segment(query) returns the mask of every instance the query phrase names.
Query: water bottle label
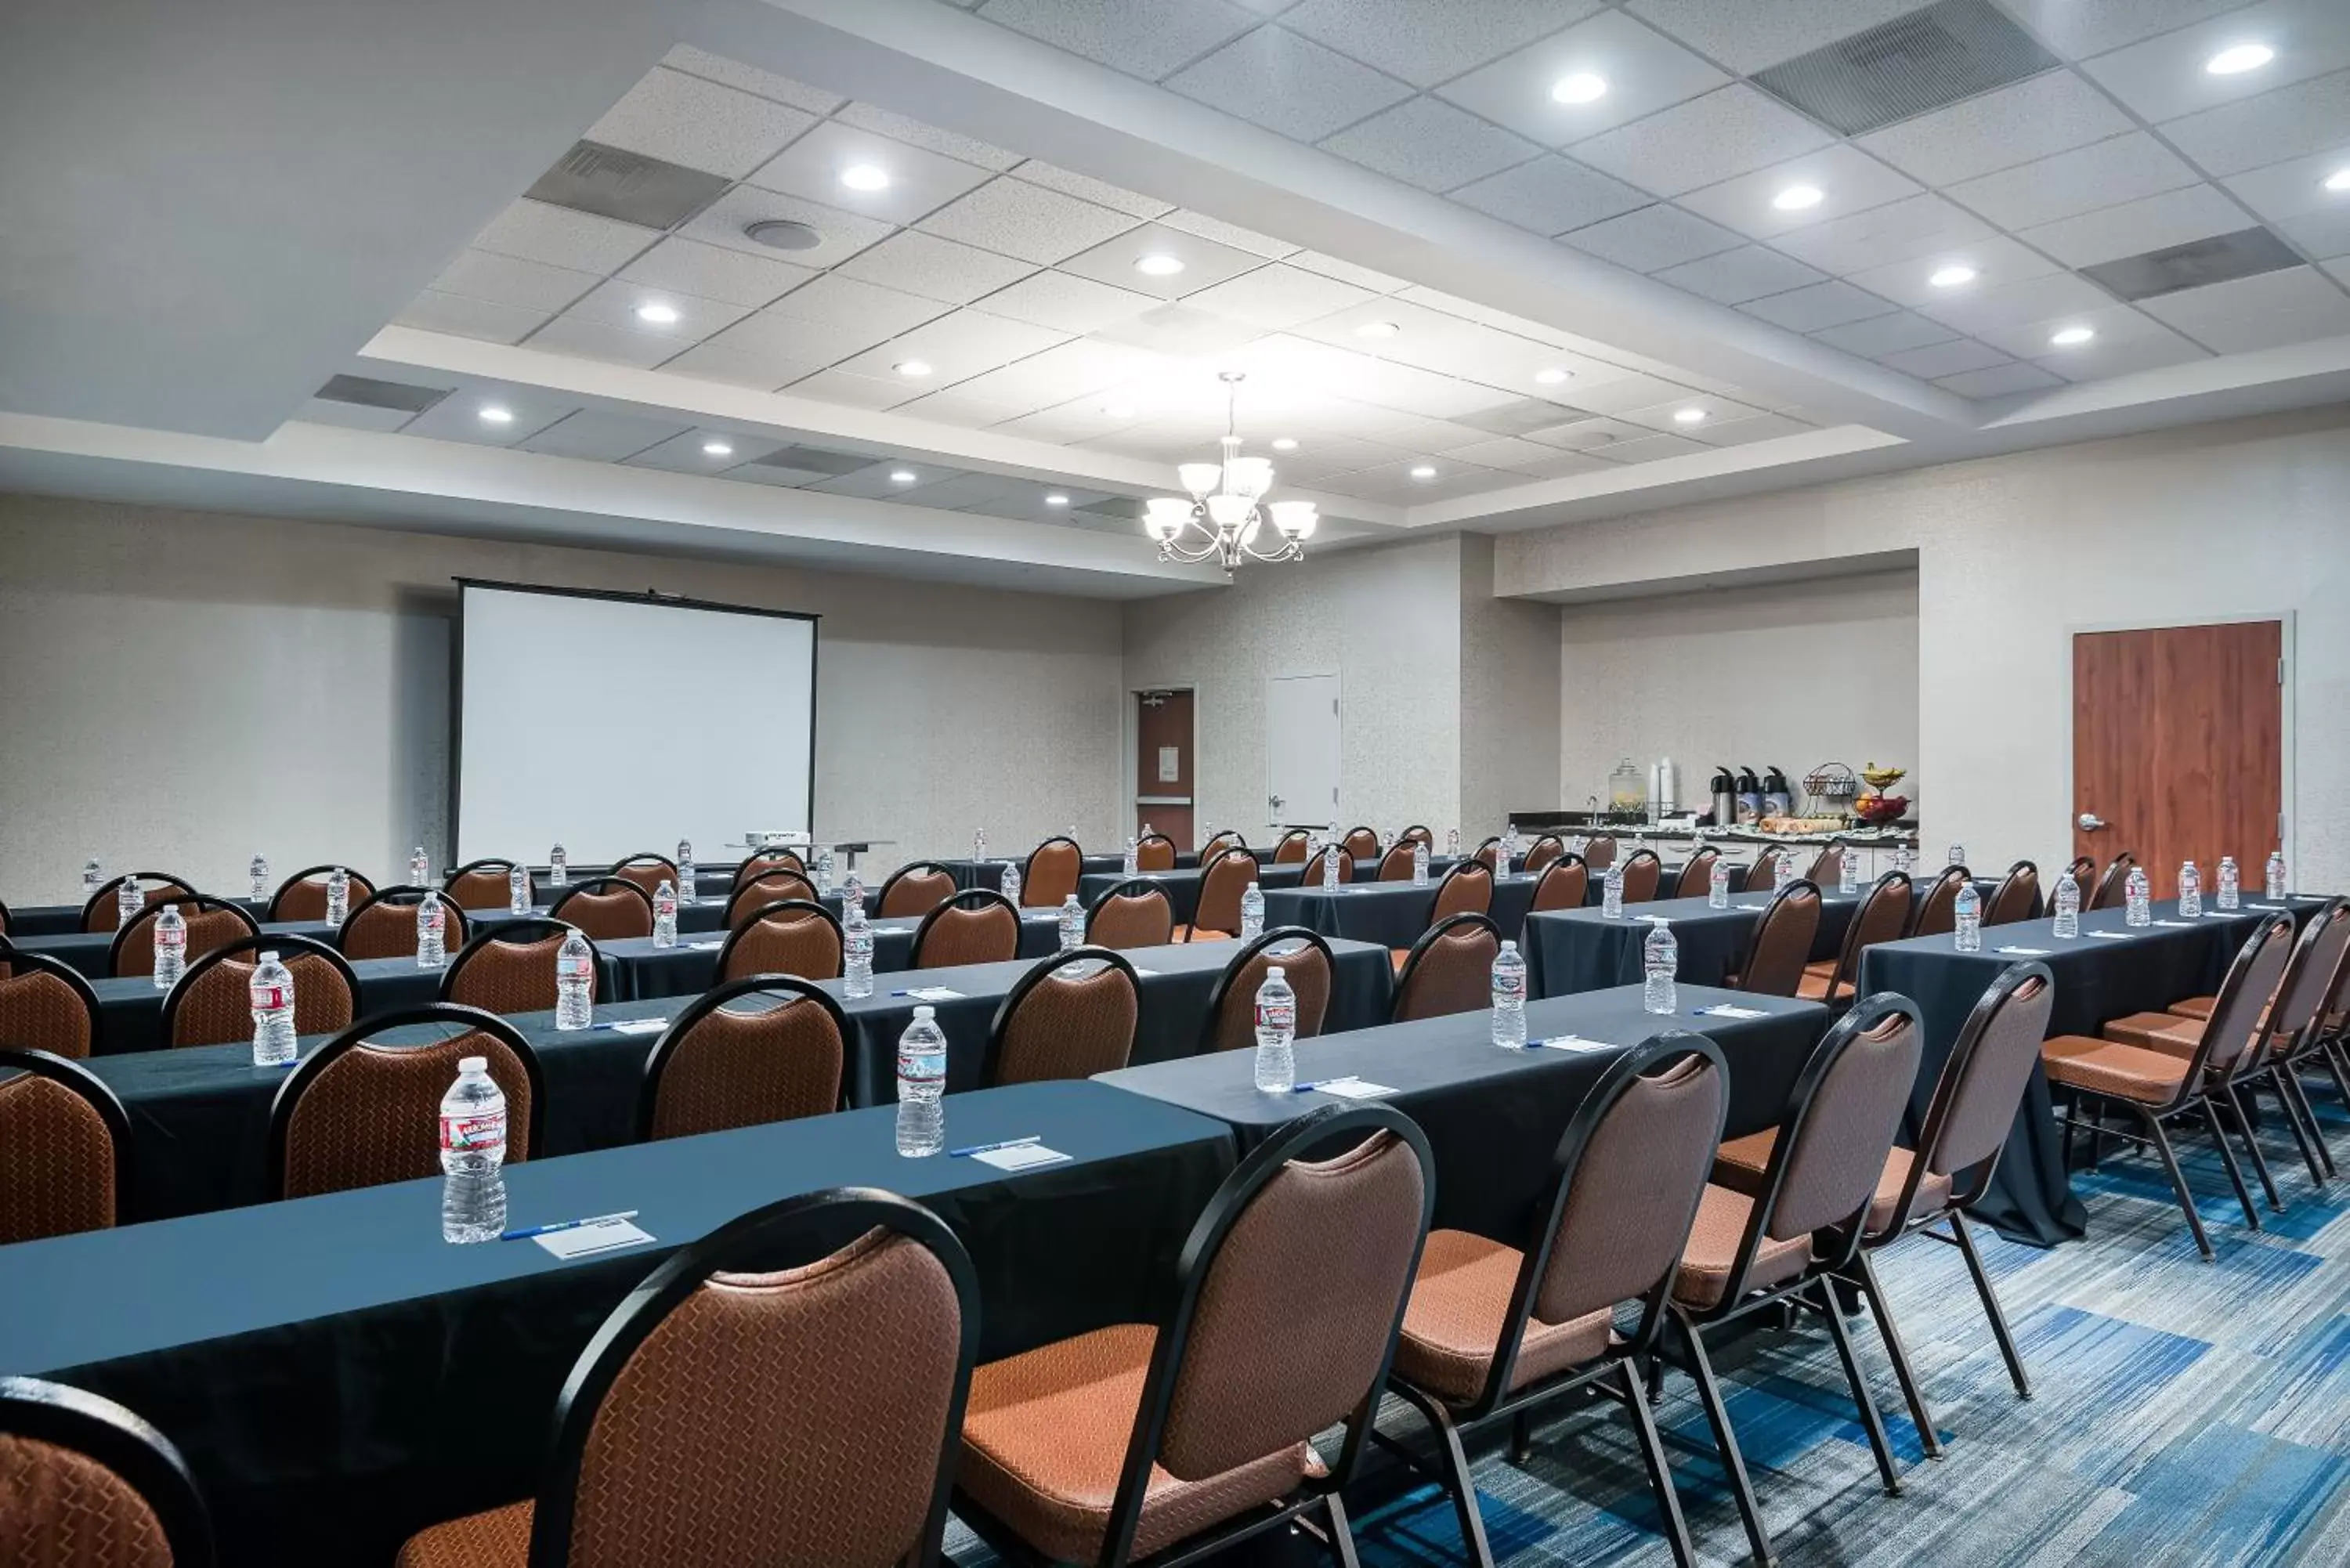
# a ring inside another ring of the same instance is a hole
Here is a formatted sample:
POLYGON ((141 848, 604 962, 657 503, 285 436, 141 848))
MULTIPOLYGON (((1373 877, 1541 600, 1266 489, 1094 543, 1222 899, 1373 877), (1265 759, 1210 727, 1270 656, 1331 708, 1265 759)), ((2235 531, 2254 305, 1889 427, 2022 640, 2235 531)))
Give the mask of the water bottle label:
POLYGON ((561 978, 585 983, 590 976, 592 965, 588 958, 565 958, 558 961, 558 973, 561 978))
POLYGON ((1510 976, 1495 975, 1492 982, 1492 995, 1496 1005, 1516 1001, 1523 1000, 1525 989, 1525 978, 1522 975, 1510 976))
POLYGON ((160 930, 155 933, 154 943, 158 953, 181 951, 184 949, 186 938, 183 932, 160 930))
POLYGON ((262 1012, 275 1012, 292 1005, 286 988, 276 984, 255 981, 249 986, 250 1005, 253 1011, 262 1012))
POLYGON ((1295 1006, 1294 1002, 1275 1002, 1260 1001, 1255 1007, 1255 1027, 1260 1031, 1276 1031, 1285 1033, 1294 1033, 1295 1023, 1295 1006))
POLYGON ((443 1151, 460 1153, 503 1148, 506 1138, 506 1113, 500 1109, 455 1115, 445 1115, 441 1117, 441 1147, 443 1151))

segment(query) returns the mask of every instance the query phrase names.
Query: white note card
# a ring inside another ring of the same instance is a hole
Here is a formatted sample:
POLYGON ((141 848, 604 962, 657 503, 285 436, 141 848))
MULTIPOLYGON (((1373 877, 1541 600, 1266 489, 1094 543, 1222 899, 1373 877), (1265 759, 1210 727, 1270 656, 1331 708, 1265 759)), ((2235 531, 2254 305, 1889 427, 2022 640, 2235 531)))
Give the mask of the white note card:
POLYGON ((671 1021, 666 1018, 649 1018, 614 1022, 609 1026, 614 1033, 634 1035, 656 1033, 666 1028, 671 1021))
POLYGON ((1995 950, 2003 956, 2034 957, 2050 956, 2052 950, 2047 950, 2018 946, 2002 946, 1995 950))
POLYGON ((558 1259, 570 1260, 650 1241, 653 1237, 626 1218, 607 1219, 532 1238, 539 1246, 558 1259))
POLYGON ((2283 911, 2290 906, 2281 903, 2250 903, 2245 908, 2267 911, 2283 911))
POLYGON ((1356 1100, 1382 1097, 1395 1093, 1393 1087, 1363 1080, 1357 1076, 1345 1077, 1316 1085, 1317 1091, 1342 1098, 1356 1100))
POLYGON ((1533 1043, 1539 1048, 1581 1053, 1607 1051, 1617 1049, 1612 1043, 1591 1039, 1570 1033, 1544 1038, 1533 1043))
POLYGON ((893 935, 907 934, 912 928, 902 925, 872 923, 869 929, 877 934, 889 934, 893 935))
POLYGON ((695 950, 714 950, 722 948, 724 944, 723 939, 695 940, 683 945, 689 949, 695 950))
POLYGON ((983 1151, 970 1157, 975 1160, 1006 1171, 1014 1171, 1071 1160, 1071 1156, 1039 1144, 1022 1144, 1005 1147, 983 1151))
POLYGON ((1723 1003, 1710 1006, 1698 1010, 1702 1014, 1731 1019, 1744 1020, 1761 1019, 1771 1016, 1766 1010, 1749 1008, 1734 1004, 1723 1003))
POLYGON ((951 988, 941 986, 927 986, 908 989, 903 994, 918 1002, 932 1003, 962 998, 965 994, 951 988))
POLYGON ((1731 906, 1739 909, 1752 911, 1765 911, 1769 906, 1763 903, 1740 902, 1731 906))
POLYGON ((2188 928, 2192 926, 2192 921, 2181 919, 2157 919, 2151 923, 2157 927, 2188 928))
POLYGON ((2126 940, 2132 934, 2126 930, 2095 930, 2086 934, 2094 938, 2111 940, 2126 940))

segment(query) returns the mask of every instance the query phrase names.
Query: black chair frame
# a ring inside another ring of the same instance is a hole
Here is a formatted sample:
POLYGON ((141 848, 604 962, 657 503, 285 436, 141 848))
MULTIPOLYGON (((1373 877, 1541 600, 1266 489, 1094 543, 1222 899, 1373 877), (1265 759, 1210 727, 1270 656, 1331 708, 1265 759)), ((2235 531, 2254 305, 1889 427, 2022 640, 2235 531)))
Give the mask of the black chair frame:
POLYGON ((778 899, 764 904, 746 914, 730 931, 718 954, 716 972, 723 977, 734 950, 745 934, 771 914, 790 911, 813 918, 819 918, 832 928, 836 941, 842 944, 843 961, 845 964, 845 930, 839 919, 826 905, 807 899, 778 899))
POLYGON ((1568 853, 1565 839, 1556 833, 1545 833, 1534 839, 1522 857, 1520 863, 1523 869, 1536 873, 1547 869, 1548 866, 1565 859, 1568 853), (1536 857, 1547 845, 1555 853, 1537 863, 1536 857))
MULTIPOLYGON (((1246 851, 1249 847, 1244 837, 1237 829, 1227 828, 1219 830, 1209 837, 1202 846, 1203 853, 1221 846, 1227 848, 1237 847, 1246 851)), ((1162 835, 1153 835, 1153 836, 1165 836, 1162 835)))
POLYGON ((1407 842, 1416 840, 1426 843, 1433 849, 1435 842, 1431 829, 1425 825, 1414 824, 1404 828, 1398 836, 1398 842, 1407 842))
POLYGON ((1015 922, 1015 957, 1018 924, 1022 918, 1020 908, 998 890, 990 888, 970 888, 959 892, 934 908, 923 917, 913 936, 908 962, 910 969, 921 969, 922 953, 931 929, 941 915, 950 910, 983 909, 1000 906, 1012 912, 1015 922))
POLYGON ((308 956, 322 959, 338 973, 350 997, 354 1022, 359 1017, 361 1007, 359 982, 347 958, 338 950, 322 940, 296 934, 263 932, 236 939, 191 961, 161 1002, 160 1035, 167 1048, 172 1043, 176 1017, 193 982, 203 973, 238 953, 274 950, 286 957, 308 956))
POLYGON ((629 856, 615 863, 605 875, 616 877, 627 867, 643 865, 658 866, 666 873, 666 877, 681 897, 690 890, 681 885, 681 871, 676 861, 671 857, 655 852, 639 852, 629 856))
POLYGON ((109 1132, 116 1179, 118 1223, 130 1184, 134 1137, 126 1107, 109 1084, 78 1062, 41 1050, 0 1044, 0 1081, 19 1071, 53 1081, 78 1095, 98 1112, 109 1132))
POLYGON ((1538 909, 1543 885, 1553 876, 1569 867, 1580 867, 1584 876, 1586 892, 1594 881, 1593 875, 1588 865, 1581 856, 1569 851, 1544 867, 1538 876, 1529 906, 1530 913, 1538 909))
POLYGON ((1481 927, 1492 935, 1498 947, 1501 937, 1497 924, 1487 915, 1465 910, 1431 924, 1412 945, 1401 968, 1394 971, 1394 980, 1389 1000, 1390 1016, 1408 992, 1409 985, 1428 953, 1438 941, 1452 931, 1464 926, 1481 927))
POLYGON ((1775 879, 1775 863, 1782 858, 1790 858, 1784 850, 1775 845, 1762 850, 1755 861, 1745 869, 1738 889, 1744 894, 1773 891, 1775 879))
MULTIPOLYGON (((337 929, 333 944, 339 950, 347 949, 349 933, 360 914, 376 906, 403 907, 420 905, 428 888, 419 886, 397 885, 378 889, 350 908, 343 925, 337 929)), ((448 950, 448 938, 453 929, 457 947, 462 949, 472 935, 467 914, 449 896, 445 887, 428 889, 441 895, 443 916, 444 956, 448 950)))
MULTIPOLYGON (((1235 845, 1222 849, 1202 858, 1199 867, 1199 894, 1206 891, 1209 875, 1214 867, 1235 856, 1248 862, 1251 869, 1250 880, 1259 884, 1262 891, 1261 870, 1253 853, 1243 846, 1235 845)), ((1181 942, 1190 942, 1198 929, 1198 910, 1195 899, 1192 921, 1179 923, 1181 942)))
POLYGON ((2117 855, 2098 878, 2095 889, 2084 888, 2082 909, 2086 910, 2122 907, 2126 902, 2127 876, 2138 865, 2133 853, 2125 850, 2117 855))
POLYGON ((1037 856, 1046 849, 1057 845, 1066 845, 1076 851, 1079 860, 1079 875, 1082 879, 1083 848, 1076 839, 1066 835, 1054 835, 1039 842, 1022 861, 1022 885, 1024 889, 1033 878, 1034 862, 1037 856))
POLYGON ((1283 833, 1277 840, 1272 853, 1274 863, 1284 863, 1281 858, 1284 852, 1294 843, 1300 849, 1295 861, 1301 864, 1306 859, 1306 848, 1314 836, 1308 829, 1294 827, 1283 833))
POLYGON ((1494 852, 1491 868, 1500 875, 1508 869, 1501 865, 1500 847, 1502 841, 1500 836, 1489 836, 1476 846, 1468 856, 1462 857, 1456 865, 1469 863, 1483 863, 1482 858, 1489 849, 1494 852))
MULTIPOLYGON (((1180 850, 1171 837, 1162 833, 1154 832, 1139 836, 1136 842, 1138 865, 1143 850, 1148 846, 1162 844, 1167 846, 1169 853, 1169 868, 1172 868, 1180 856, 1180 850)), ((1213 846, 1225 836, 1221 834, 1208 842, 1213 846)))
POLYGON ((730 885, 729 897, 739 891, 745 883, 769 872, 788 867, 804 878, 811 875, 806 858, 794 849, 780 846, 752 852, 739 864, 730 885))
POLYGON ((165 907, 180 908, 185 919, 192 915, 213 912, 230 912, 244 924, 247 935, 259 934, 259 926, 243 904, 204 894, 193 894, 184 898, 172 898, 150 904, 141 915, 116 930, 108 950, 107 971, 109 977, 119 977, 121 954, 130 935, 143 925, 151 926, 165 907))
POLYGON ((1676 872, 1672 897, 1685 898, 1710 896, 1711 869, 1720 858, 1720 852, 1710 845, 1700 845, 1676 872))
POLYGON ((102 883, 84 903, 78 929, 87 931, 91 916, 102 909, 111 913, 115 909, 120 888, 127 880, 136 880, 143 884, 159 883, 179 888, 189 897, 195 897, 197 890, 192 881, 176 875, 156 871, 136 871, 117 876, 102 883))
POLYGON ((89 1044, 88 1055, 99 1055, 104 1039, 103 1012, 88 978, 61 961, 44 953, 19 949, 0 933, 0 967, 11 970, 11 979, 28 971, 49 975, 67 984, 78 996, 88 1022, 89 1044))
POLYGON ((652 898, 646 890, 629 879, 612 875, 600 875, 569 884, 549 907, 546 919, 567 924, 563 919, 562 910, 574 898, 600 896, 619 889, 625 889, 643 904, 650 930, 654 916, 652 898))
POLYGON ((843 1045, 842 1080, 836 1096, 836 1109, 847 1109, 847 1085, 848 1059, 857 1040, 844 1009, 837 1000, 806 979, 784 973, 763 973, 720 984, 692 999, 659 1035, 645 1062, 635 1121, 637 1142, 651 1142, 660 1077, 695 1024, 730 1002, 749 994, 781 995, 817 1002, 829 1016, 843 1045))
POLYGON ((1666 897, 1664 883, 1665 869, 1661 857, 1654 849, 1644 846, 1637 849, 1622 862, 1623 875, 1628 879, 1634 867, 1644 864, 1653 864, 1656 867, 1656 882, 1648 899, 1636 899, 1627 898, 1626 902, 1639 902, 1653 901, 1666 897))
POLYGON ((1912 901, 1905 936, 1913 938, 1920 934, 1927 911, 1940 888, 1947 884, 1952 888, 1950 896, 1954 903, 1959 889, 1971 884, 1974 878, 1970 869, 1963 866, 1950 866, 1921 883, 1913 882, 1912 901))
POLYGON ((371 879, 340 863, 328 863, 304 868, 283 879, 270 897, 263 920, 268 923, 276 923, 286 919, 280 912, 282 902, 292 889, 315 877, 322 880, 340 867, 355 885, 368 888, 371 894, 374 885, 371 879))
POLYGON ((30 1377, 0 1377, 0 1435, 36 1440, 88 1457, 119 1477, 143 1500, 160 1524, 174 1568, 214 1568, 217 1560, 208 1511, 186 1459, 165 1436, 136 1414, 116 1402, 69 1386, 30 1377))
MULTIPOLYGON (((1325 937, 1302 926, 1273 927, 1243 946, 1219 974, 1211 990, 1199 1039, 1198 1054, 1211 1050, 1218 1033, 1217 1026, 1232 985, 1253 960, 1277 947, 1310 946, 1319 950, 1331 978, 1330 1003, 1335 1003, 1338 981, 1338 970, 1334 951, 1325 937)), ((1327 1005, 1322 1024, 1327 1024, 1327 1005)), ((1317 1026, 1316 1036, 1325 1031, 1317 1026)), ((1310 1037, 1301 1033, 1299 1038, 1310 1037)))
POLYGON ((1897 884, 1908 894, 1912 902, 1901 923, 1905 931, 1912 922, 1915 911, 1915 890, 1908 874, 1895 869, 1881 875, 1861 897, 1847 925, 1824 1002, 1833 1014, 1848 1004, 1837 1001, 1837 987, 1846 985, 1854 988, 1854 1001, 1858 999, 1858 974, 1863 950, 1859 941, 1865 916, 1877 899, 1888 895, 1888 888, 1897 884))
POLYGON ((1132 898, 1144 895, 1154 895, 1169 905, 1170 919, 1170 941, 1173 923, 1171 902, 1163 885, 1146 875, 1121 881, 1105 891, 1096 898, 1087 911, 1087 937, 1090 940, 1093 923, 1107 904, 1119 898, 1132 898))
MULTIPOLYGON (((448 959, 439 988, 438 1004, 466 1005, 453 1002, 450 992, 468 961, 479 950, 495 942, 525 945, 578 929, 549 916, 531 916, 486 925, 465 942, 459 951, 448 959)), ((590 948, 592 961, 601 978, 601 953, 593 938, 580 933, 590 948)))
MULTIPOLYGON (((2039 879, 2039 867, 2029 858, 2022 858, 2012 865, 1989 897, 1983 898, 1981 908, 1985 925, 1991 924, 1990 917, 1998 908, 2008 888, 2022 876, 2029 872, 2036 885, 2039 879)), ((2023 919, 2038 918, 2039 911, 2045 902, 2045 896, 2035 888, 2033 904, 2023 919)))
POLYGON ((1015 982, 1002 1000, 990 1023, 979 1080, 983 1087, 993 1085, 1000 1063, 1004 1036, 1024 1001, 1037 986, 1066 967, 1094 961, 1123 971, 1136 998, 1138 1031, 1141 1009, 1140 981, 1134 965, 1121 953, 1112 949, 1086 945, 1036 961, 1015 982))
MULTIPOLYGON (((2314 1058, 2327 1069, 2345 1106, 2350 1106, 2350 1080, 2339 1036, 2328 1033, 2327 1022, 2341 1009, 2345 988, 2350 988, 2350 948, 2345 950, 2313 1016, 2296 1038, 2273 1045, 2267 1072, 2279 1096, 2289 1095, 2298 1103, 2301 1116, 2327 1176, 2339 1174, 2300 1073, 2314 1058)), ((2329 899, 2303 921, 2303 933, 2324 928, 2345 899, 2329 899)))
POLYGON ((899 881, 910 875, 942 874, 952 879, 954 876, 952 869, 940 862, 928 860, 916 860, 901 866, 892 872, 881 884, 875 899, 875 910, 886 909, 889 893, 899 881))
MULTIPOLYGON (((448 897, 457 882, 469 875, 483 872, 494 872, 510 879, 512 871, 519 863, 504 857, 485 857, 470 862, 450 870, 443 878, 442 888, 444 897, 448 897)), ((537 879, 527 866, 522 866, 533 902, 536 902, 538 892, 537 879)))

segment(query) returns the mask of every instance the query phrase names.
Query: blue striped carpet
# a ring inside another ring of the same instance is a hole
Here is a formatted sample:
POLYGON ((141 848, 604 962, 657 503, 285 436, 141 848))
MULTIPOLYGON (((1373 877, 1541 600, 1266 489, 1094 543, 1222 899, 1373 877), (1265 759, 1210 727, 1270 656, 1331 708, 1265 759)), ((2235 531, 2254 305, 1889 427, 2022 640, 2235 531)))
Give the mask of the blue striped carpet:
MULTIPOLYGON (((1791 1565, 2219 1565, 2350 1563, 2350 1180, 2317 1194, 2279 1124, 2262 1137, 2288 1211, 2250 1232, 2202 1133, 2186 1132, 2181 1153, 2219 1258, 2199 1262, 2157 1162, 2138 1155, 2075 1177, 2090 1217, 2086 1241, 2047 1251, 2010 1244, 1977 1227, 2037 1395, 2017 1400, 1955 1250, 1916 1237, 1881 1253, 1879 1266, 1947 1449, 1943 1460, 1924 1460, 1874 1330, 1855 1323, 1863 1358, 1904 1467, 1904 1495, 1885 1496, 1829 1344, 1814 1321, 1792 1334, 1758 1334, 1716 1356, 1736 1428, 1782 1562, 1791 1565)), ((1497 1558, 1513 1568, 1555 1564, 1670 1564, 1627 1425, 1613 1405, 1571 1406, 1538 1430, 1534 1455, 1521 1469, 1487 1447, 1475 1467, 1484 1521, 1497 1558)), ((1745 1540, 1688 1378, 1670 1372, 1659 1419, 1701 1561, 1744 1562, 1745 1540)), ((1356 1521, 1366 1568, 1409 1568, 1465 1562, 1450 1503, 1425 1487, 1356 1521)), ((1293 1540, 1231 1556, 1234 1564, 1327 1562, 1293 1540)), ((2338 1160, 2350 1156, 2350 1121, 2329 1091, 2318 1104, 2338 1160)), ((993 1558, 958 1528, 948 1544, 962 1568, 980 1568, 993 1558)), ((1417 1431, 1409 1414, 1391 1408, 1384 1428, 1417 1431)))

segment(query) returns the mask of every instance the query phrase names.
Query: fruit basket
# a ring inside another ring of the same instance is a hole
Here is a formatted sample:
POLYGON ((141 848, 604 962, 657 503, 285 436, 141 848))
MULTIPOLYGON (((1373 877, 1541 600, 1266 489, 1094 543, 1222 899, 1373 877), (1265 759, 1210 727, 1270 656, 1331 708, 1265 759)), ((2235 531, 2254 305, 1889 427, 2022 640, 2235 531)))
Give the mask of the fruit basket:
POLYGON ((1859 776, 1868 786, 1852 803, 1850 809, 1859 820, 1871 824, 1887 824, 1899 820, 1908 809, 1909 802, 1907 796, 1885 793, 1907 776, 1905 768, 1879 766, 1872 762, 1864 765, 1859 776))

